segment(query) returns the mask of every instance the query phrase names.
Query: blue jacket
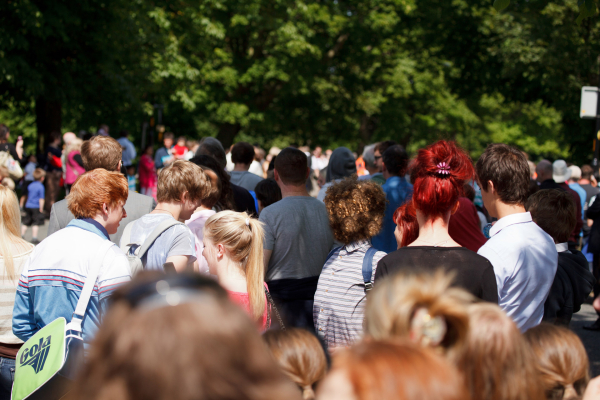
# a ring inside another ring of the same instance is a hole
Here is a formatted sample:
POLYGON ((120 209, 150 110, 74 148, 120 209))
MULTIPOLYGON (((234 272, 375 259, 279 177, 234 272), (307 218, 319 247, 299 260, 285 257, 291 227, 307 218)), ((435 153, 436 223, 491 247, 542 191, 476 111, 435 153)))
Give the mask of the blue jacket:
MULTIPOLYGON (((97 253, 100 246, 108 237, 93 224, 79 219, 74 219, 63 229, 51 235, 36 247, 24 268, 18 284, 13 313, 13 333, 25 342, 40 329, 59 317, 64 317, 68 324, 71 320, 91 263, 99 257, 97 253)), ((88 343, 93 337, 100 323, 101 317, 106 310, 108 297, 119 285, 130 280, 129 264, 124 254, 117 246, 113 246, 104 258, 100 272, 86 311, 82 326, 84 342, 88 343)))
POLYGON ((407 182, 404 177, 392 176, 381 186, 385 193, 388 203, 386 206, 383 225, 381 232, 372 238, 372 245, 377 249, 385 252, 389 254, 397 249, 397 243, 394 234, 396 226, 393 220, 393 215, 396 209, 410 199, 412 195, 413 186, 407 182))

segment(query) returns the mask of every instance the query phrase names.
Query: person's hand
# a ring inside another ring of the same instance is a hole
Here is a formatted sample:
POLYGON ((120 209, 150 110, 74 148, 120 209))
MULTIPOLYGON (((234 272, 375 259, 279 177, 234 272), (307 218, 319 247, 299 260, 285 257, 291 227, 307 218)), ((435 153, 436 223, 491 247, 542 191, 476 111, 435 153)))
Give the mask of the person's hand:
POLYGON ((583 399, 584 400, 599 400, 600 398, 600 377, 596 377, 589 382, 584 394, 583 399))

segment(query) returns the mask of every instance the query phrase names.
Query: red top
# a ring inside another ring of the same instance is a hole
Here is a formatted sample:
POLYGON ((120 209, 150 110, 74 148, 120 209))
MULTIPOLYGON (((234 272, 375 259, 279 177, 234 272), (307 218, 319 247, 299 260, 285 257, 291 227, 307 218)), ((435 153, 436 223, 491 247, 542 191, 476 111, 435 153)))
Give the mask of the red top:
POLYGON ((173 150, 177 156, 183 157, 188 151, 188 148, 184 146, 175 145, 173 148, 173 150))
MULTIPOLYGON (((231 291, 227 290, 230 299, 235 303, 239 305, 252 317, 250 309, 249 297, 248 293, 236 292, 231 291)), ((262 317, 260 325, 261 327, 261 331, 265 331, 268 327, 267 324, 269 308, 269 304, 265 295, 265 310, 262 317)), ((265 284, 265 288, 268 290, 266 283, 265 284)))
POLYGON ((145 154, 141 156, 139 166, 139 174, 140 186, 143 188, 151 188, 157 185, 157 178, 154 160, 148 155, 145 154))
POLYGON ((464 197, 459 197, 459 207, 456 213, 451 216, 449 224, 449 233, 452 239, 464 247, 476 252, 485 244, 487 240, 483 234, 480 227, 480 222, 475 205, 468 199, 464 197))

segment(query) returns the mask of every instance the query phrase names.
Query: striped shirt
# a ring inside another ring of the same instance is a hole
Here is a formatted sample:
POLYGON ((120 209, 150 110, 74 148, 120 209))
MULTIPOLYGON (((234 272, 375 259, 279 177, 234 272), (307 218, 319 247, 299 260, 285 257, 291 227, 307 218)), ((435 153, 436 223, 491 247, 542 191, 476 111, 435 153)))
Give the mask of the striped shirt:
MULTIPOLYGON (((12 317, 17 288, 19 280, 12 281, 7 277, 1 280, 0 287, 0 343, 7 344, 18 344, 23 342, 12 333, 12 317)), ((33 245, 31 248, 23 253, 13 256, 14 275, 19 277, 33 250, 33 245)), ((5 274, 5 262, 4 257, 0 257, 0 266, 5 274)))
MULTIPOLYGON (((315 328, 318 334, 327 344, 329 348, 343 347, 351 345, 362 337, 363 333, 364 308, 366 298, 364 281, 362 273, 362 265, 366 252, 371 246, 370 240, 362 240, 346 245, 335 251, 325 264, 321 273, 314 299, 313 314, 315 328)), ((377 264, 387 253, 379 251, 373 256, 372 271, 372 282, 376 271, 377 264)))

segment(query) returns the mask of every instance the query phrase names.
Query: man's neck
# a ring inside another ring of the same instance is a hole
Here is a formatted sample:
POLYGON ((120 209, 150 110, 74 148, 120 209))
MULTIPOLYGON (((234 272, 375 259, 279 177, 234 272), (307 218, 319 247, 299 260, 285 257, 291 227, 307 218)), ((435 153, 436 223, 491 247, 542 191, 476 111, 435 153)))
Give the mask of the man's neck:
POLYGON ((250 164, 246 164, 236 163, 234 166, 233 172, 234 171, 236 171, 245 172, 249 170, 250 164))
POLYGON ((515 205, 507 204, 500 202, 496 203, 497 219, 501 219, 507 216, 520 213, 525 213, 526 211, 523 205, 515 205))
POLYGON ((377 167, 373 167, 365 166, 365 167, 371 176, 379 172, 379 169, 377 167))
POLYGON ((300 186, 288 185, 280 185, 280 187, 282 194, 282 198, 298 196, 309 196, 309 194, 305 186, 305 185, 300 186))
POLYGON ((578 183, 581 185, 589 185, 591 184, 589 180, 587 179, 580 179, 578 183))
POLYGON ((169 203, 166 202, 162 203, 158 203, 155 209, 150 214, 164 214, 171 215, 174 219, 178 220, 181 212, 181 203, 169 203))

